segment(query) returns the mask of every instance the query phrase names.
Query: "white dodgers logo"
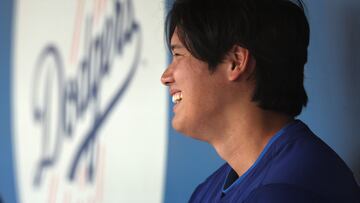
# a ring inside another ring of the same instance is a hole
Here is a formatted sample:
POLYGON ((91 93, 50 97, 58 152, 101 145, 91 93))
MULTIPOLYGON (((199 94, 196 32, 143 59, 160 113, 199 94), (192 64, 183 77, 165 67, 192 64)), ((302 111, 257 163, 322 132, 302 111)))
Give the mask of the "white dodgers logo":
POLYGON ((160 86, 159 78, 165 65, 165 49, 163 43, 163 1, 111 0, 48 1, 33 0, 17 2, 13 63, 13 123, 15 158, 19 202, 162 202, 166 152, 166 90, 160 86))

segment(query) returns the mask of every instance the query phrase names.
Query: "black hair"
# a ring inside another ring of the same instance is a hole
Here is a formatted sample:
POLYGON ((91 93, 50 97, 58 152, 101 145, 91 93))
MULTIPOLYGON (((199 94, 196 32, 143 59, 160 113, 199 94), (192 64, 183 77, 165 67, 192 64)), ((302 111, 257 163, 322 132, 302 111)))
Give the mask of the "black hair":
POLYGON ((308 98, 303 85, 304 73, 304 66, 307 61, 307 48, 309 44, 309 25, 304 10, 304 5, 302 1, 278 0, 176 0, 167 16, 165 28, 167 43, 170 48, 171 38, 176 28, 180 40, 193 56, 208 63, 210 71, 214 71, 234 45, 238 45, 249 50, 250 54, 256 61, 256 66, 252 77, 255 81, 255 88, 252 100, 257 103, 260 108, 286 114, 294 117, 300 114, 303 106, 306 106, 308 98))

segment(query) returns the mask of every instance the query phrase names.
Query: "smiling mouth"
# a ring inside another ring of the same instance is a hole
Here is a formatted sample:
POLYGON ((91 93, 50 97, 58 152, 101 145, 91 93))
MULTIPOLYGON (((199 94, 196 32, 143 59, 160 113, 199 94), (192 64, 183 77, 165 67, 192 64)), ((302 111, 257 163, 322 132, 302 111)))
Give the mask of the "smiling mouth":
POLYGON ((182 99, 182 93, 180 92, 178 92, 173 95, 172 96, 172 101, 174 104, 178 104, 182 99))

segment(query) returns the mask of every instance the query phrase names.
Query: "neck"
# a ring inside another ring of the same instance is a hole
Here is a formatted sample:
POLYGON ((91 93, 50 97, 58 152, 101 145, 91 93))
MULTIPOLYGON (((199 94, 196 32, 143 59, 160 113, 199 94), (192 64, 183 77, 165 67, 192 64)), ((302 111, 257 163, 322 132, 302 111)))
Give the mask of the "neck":
POLYGON ((226 123, 222 128, 221 137, 217 136, 217 139, 209 141, 213 146, 217 152, 236 172, 240 176, 246 172, 255 162, 271 138, 282 128, 287 124, 292 121, 291 117, 281 114, 273 112, 261 110, 260 108, 256 107, 248 108, 248 113, 238 114, 232 112, 231 116, 227 116, 226 123))

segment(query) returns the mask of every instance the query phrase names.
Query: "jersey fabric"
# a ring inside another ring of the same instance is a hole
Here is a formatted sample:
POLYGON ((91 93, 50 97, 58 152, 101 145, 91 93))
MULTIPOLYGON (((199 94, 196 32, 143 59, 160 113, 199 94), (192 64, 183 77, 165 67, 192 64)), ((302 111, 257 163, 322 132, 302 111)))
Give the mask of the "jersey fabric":
POLYGON ((283 128, 275 135, 270 140, 254 164, 242 176, 238 177, 236 173, 227 163, 222 166, 196 188, 190 199, 190 203, 204 202, 208 203, 217 202, 272 203, 323 202, 360 203, 360 190, 351 171, 340 157, 327 145, 315 135, 311 131, 304 123, 299 120, 295 121, 283 128))

